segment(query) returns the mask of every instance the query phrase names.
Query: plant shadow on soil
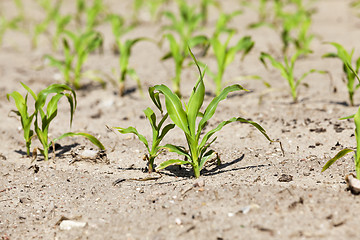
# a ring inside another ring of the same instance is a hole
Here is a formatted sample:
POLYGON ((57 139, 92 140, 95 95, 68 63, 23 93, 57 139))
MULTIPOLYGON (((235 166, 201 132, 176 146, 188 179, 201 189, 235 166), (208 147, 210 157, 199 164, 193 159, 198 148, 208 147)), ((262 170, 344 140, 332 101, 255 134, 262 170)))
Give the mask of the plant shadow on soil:
MULTIPOLYGON (((240 162, 241 161, 245 158, 245 154, 242 154, 240 157, 228 162, 217 165, 213 168, 209 170, 205 168, 201 171, 201 175, 204 176, 210 176, 224 173, 229 172, 242 170, 255 168, 266 167, 270 166, 270 164, 266 164, 266 165, 262 164, 258 165, 253 165, 240 167, 228 169, 224 169, 226 168, 240 162)), ((167 172, 160 172, 165 175, 178 177, 187 178, 192 178, 193 176, 193 172, 191 168, 186 168, 182 167, 179 165, 173 165, 166 168, 167 172)), ((210 167, 209 165, 208 168, 210 167)))
MULTIPOLYGON (((73 143, 68 145, 62 146, 59 144, 55 144, 55 151, 59 151, 56 153, 56 157, 60 157, 64 154, 71 151, 71 149, 72 149, 80 145, 79 143, 73 143)), ((25 157, 28 154, 25 151, 21 150, 17 150, 13 151, 25 157)), ((49 149, 49 154, 54 152, 51 145, 49 149)), ((31 154, 30 152, 31 156, 29 157, 32 157, 32 152, 31 154)))

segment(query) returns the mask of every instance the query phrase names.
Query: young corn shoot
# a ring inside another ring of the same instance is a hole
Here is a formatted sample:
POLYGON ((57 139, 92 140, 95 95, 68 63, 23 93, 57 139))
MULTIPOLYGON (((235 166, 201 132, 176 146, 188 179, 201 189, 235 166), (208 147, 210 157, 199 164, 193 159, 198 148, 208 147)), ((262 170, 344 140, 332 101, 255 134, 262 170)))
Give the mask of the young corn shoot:
POLYGON ((223 44, 220 39, 220 34, 215 34, 210 40, 210 44, 215 54, 216 59, 217 63, 217 73, 210 73, 213 77, 216 87, 216 95, 218 96, 223 88, 223 76, 226 68, 234 61, 236 53, 243 51, 242 59, 248 54, 254 45, 254 43, 249 36, 244 37, 239 40, 233 47, 229 47, 229 42, 232 38, 235 32, 230 31, 226 40, 223 44))
MULTIPOLYGON (((17 110, 13 110, 13 112, 17 114, 20 118, 21 123, 27 151, 27 155, 29 158, 30 154, 31 142, 33 135, 34 137, 34 132, 31 128, 33 120, 35 113, 29 114, 28 111, 28 103, 27 105, 28 94, 26 94, 25 99, 19 92, 15 91, 7 95, 7 99, 10 100, 9 98, 11 97, 14 99, 17 110)), ((22 83, 20 84, 22 84, 25 89, 27 87, 22 83)))
POLYGON ((45 160, 48 160, 48 153, 50 146, 54 144, 56 141, 69 136, 82 136, 86 138, 101 149, 105 149, 99 140, 90 134, 79 132, 80 133, 68 132, 53 140, 49 140, 49 127, 51 122, 57 115, 57 105, 60 99, 65 96, 69 102, 70 108, 70 126, 72 123, 73 117, 77 102, 76 101, 76 95, 73 89, 72 89, 66 85, 60 84, 54 84, 40 91, 37 95, 26 85, 22 83, 23 86, 34 99, 35 101, 34 113, 29 116, 27 112, 27 99, 28 93, 24 99, 19 93, 15 92, 8 95, 14 98, 19 112, 15 111, 20 116, 24 132, 24 137, 26 141, 27 153, 29 156, 31 142, 34 132, 39 140, 43 147, 43 149, 39 149, 45 160), (32 119, 35 118, 34 125, 34 131, 31 128, 32 119), (49 94, 54 94, 49 101, 47 103, 47 98, 49 94))
MULTIPOLYGON (((168 132, 176 126, 173 124, 167 124, 162 130, 162 126, 169 115, 166 113, 157 125, 156 120, 156 116, 151 108, 145 108, 144 112, 151 126, 152 130, 152 142, 151 147, 146 138, 138 132, 136 128, 132 127, 125 128, 115 127, 119 132, 124 134, 129 133, 135 134, 141 142, 143 142, 148 152, 143 159, 147 161, 148 169, 149 173, 153 172, 154 168, 154 161, 156 157, 160 154, 164 147, 160 145, 161 141, 168 132)), ((159 98, 157 102, 160 102, 159 98)), ((158 99, 158 92, 157 97, 158 99)), ((149 93, 152 94, 152 92, 149 93)))
POLYGON ((38 39, 40 35, 45 33, 48 29, 49 26, 51 22, 55 22, 56 17, 60 14, 59 12, 61 5, 62 1, 56 1, 53 7, 51 1, 47 0, 43 1, 39 1, 39 3, 43 9, 46 13, 46 16, 44 20, 34 26, 36 27, 34 28, 31 42, 32 48, 37 48, 38 44, 38 39))
POLYGON ((120 72, 118 79, 119 85, 119 95, 122 96, 125 94, 125 81, 128 76, 137 82, 138 87, 142 95, 142 89, 140 80, 135 70, 129 67, 129 62, 131 54, 131 51, 135 44, 139 42, 145 40, 149 40, 146 38, 141 38, 129 39, 125 41, 122 40, 122 36, 133 28, 133 26, 125 26, 124 19, 120 16, 116 15, 112 15, 109 17, 112 27, 113 34, 115 37, 116 47, 120 54, 119 58, 120 72))
MULTIPOLYGON (((64 81, 68 85, 73 85, 77 89, 81 88, 80 81, 83 77, 88 75, 90 77, 93 75, 91 71, 85 72, 82 71, 82 67, 87 59, 88 55, 96 49, 102 46, 103 39, 100 33, 92 31, 77 35, 75 33, 68 31, 63 31, 72 42, 73 49, 72 51, 68 39, 64 37, 63 42, 64 60, 59 60, 52 56, 46 54, 45 58, 49 60, 49 64, 57 68, 62 73, 64 81)), ((93 78, 94 80, 98 80, 97 78, 93 78)))
POLYGON ((355 131, 355 136, 357 145, 356 150, 356 151, 352 149, 346 148, 337 153, 334 157, 327 162, 322 169, 322 172, 328 169, 333 163, 347 154, 351 152, 355 152, 354 159, 356 174, 356 178, 360 180, 360 108, 359 108, 356 114, 349 117, 343 118, 342 119, 354 118, 355 126, 356 126, 355 131))
POLYGON ((360 83, 356 81, 356 77, 359 72, 360 66, 360 57, 356 59, 355 65, 353 66, 352 62, 352 58, 354 53, 354 49, 353 48, 351 52, 347 52, 343 46, 337 43, 333 42, 331 42, 327 43, 332 45, 337 49, 337 53, 328 53, 324 55, 323 56, 323 57, 330 58, 337 58, 341 60, 343 64, 343 71, 345 75, 346 79, 347 80, 345 80, 348 92, 350 105, 354 107, 354 102, 353 98, 356 90, 360 87, 360 83))
MULTIPOLYGON (((173 34, 168 33, 164 36, 168 40, 170 47, 170 52, 163 57, 162 56, 162 60, 165 60, 169 58, 173 58, 175 65, 175 75, 172 79, 173 86, 173 90, 176 94, 177 96, 181 97, 181 90, 180 92, 181 86, 181 74, 184 66, 184 62, 188 53, 188 49, 186 48, 184 43, 180 40, 176 40, 173 34)), ((205 36, 197 36, 190 39, 188 39, 188 45, 192 47, 196 46, 200 44, 205 44, 209 41, 208 40, 205 36)))
POLYGON ((315 70, 317 69, 312 69, 302 75, 301 77, 297 79, 294 75, 294 69, 296 61, 302 54, 307 53, 303 51, 297 51, 294 55, 290 57, 284 56, 283 63, 279 61, 277 61, 274 57, 267 53, 262 52, 260 58, 261 61, 267 69, 266 59, 270 61, 271 65, 275 68, 279 70, 283 78, 286 79, 290 88, 290 92, 292 96, 294 102, 298 102, 298 88, 304 79, 310 74, 315 72, 324 74, 325 72, 326 71, 315 70))
POLYGON ((224 100, 230 92, 241 90, 245 90, 241 85, 233 85, 225 88, 218 96, 214 98, 206 108, 204 114, 200 113, 200 109, 203 105, 205 92, 204 80, 203 79, 204 75, 190 50, 190 53, 198 69, 200 77, 194 87, 188 102, 184 107, 178 96, 174 93, 165 85, 156 85, 152 90, 154 94, 159 93, 163 94, 165 98, 165 103, 167 112, 173 123, 183 131, 188 145, 189 151, 186 151, 185 147, 168 144, 163 147, 167 148, 170 151, 185 156, 185 160, 175 159, 168 160, 160 164, 156 169, 158 170, 163 169, 170 165, 177 164, 177 165, 186 164, 191 164, 195 177, 198 178, 207 161, 216 156, 215 152, 209 148, 216 138, 210 139, 214 134, 222 129, 226 125, 233 122, 249 123, 254 126, 270 141, 272 141, 261 126, 256 123, 240 117, 234 117, 226 121, 221 122, 217 127, 204 134, 201 139, 205 126, 214 114, 220 101, 224 100), (200 121, 196 121, 199 116, 200 121))

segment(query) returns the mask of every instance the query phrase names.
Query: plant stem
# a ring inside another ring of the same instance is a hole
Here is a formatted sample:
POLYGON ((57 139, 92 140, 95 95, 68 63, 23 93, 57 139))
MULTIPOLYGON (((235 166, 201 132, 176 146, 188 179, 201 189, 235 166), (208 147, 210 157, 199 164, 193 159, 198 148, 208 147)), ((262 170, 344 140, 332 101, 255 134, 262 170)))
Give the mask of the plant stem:
POLYGON ((155 156, 151 156, 151 154, 148 161, 148 172, 151 173, 152 173, 154 169, 153 164, 154 164, 155 156))

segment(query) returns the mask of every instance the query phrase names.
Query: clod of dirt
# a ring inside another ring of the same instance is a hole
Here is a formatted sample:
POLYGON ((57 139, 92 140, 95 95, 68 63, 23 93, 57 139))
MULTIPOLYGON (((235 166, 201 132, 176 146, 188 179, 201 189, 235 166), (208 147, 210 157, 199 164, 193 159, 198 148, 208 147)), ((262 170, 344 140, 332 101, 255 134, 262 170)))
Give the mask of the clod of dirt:
POLYGON ((298 204, 303 204, 304 202, 303 198, 301 196, 298 201, 295 201, 288 206, 289 210, 291 210, 295 208, 298 204))
POLYGON ((293 180, 293 176, 291 175, 286 174, 282 174, 278 180, 280 182, 289 182, 293 180))
POLYGON ((309 132, 321 133, 326 132, 326 129, 324 128, 314 128, 309 130, 311 131, 309 132))
POLYGON ((69 162, 69 164, 71 164, 77 161, 86 161, 96 163, 102 163, 109 164, 110 162, 105 151, 106 150, 93 150, 92 148, 88 149, 87 149, 83 146, 71 151, 71 154, 72 158, 69 162))
POLYGON ((336 123, 335 125, 334 123, 334 128, 335 132, 340 133, 344 130, 346 129, 340 126, 342 125, 340 123, 336 123))
POLYGON ((360 180, 357 179, 354 174, 350 174, 346 176, 345 179, 347 183, 348 187, 350 190, 352 194, 356 195, 360 194, 360 180))

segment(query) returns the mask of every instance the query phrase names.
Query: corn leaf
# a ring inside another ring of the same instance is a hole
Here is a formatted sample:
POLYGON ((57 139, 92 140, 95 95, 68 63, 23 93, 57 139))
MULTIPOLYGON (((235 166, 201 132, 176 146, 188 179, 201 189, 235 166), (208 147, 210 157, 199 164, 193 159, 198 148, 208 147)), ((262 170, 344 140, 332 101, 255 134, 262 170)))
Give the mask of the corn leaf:
POLYGON ((171 91, 167 86, 163 85, 156 85, 154 88, 163 94, 164 94, 166 107, 168 113, 173 122, 187 134, 190 135, 188 124, 187 116, 185 111, 183 110, 181 101, 177 95, 171 92, 171 91))
POLYGON ((249 91, 237 84, 235 85, 229 86, 222 90, 222 92, 216 97, 212 100, 206 109, 203 117, 199 123, 197 133, 197 138, 198 138, 207 121, 213 116, 219 103, 226 98, 229 93, 235 91, 242 90, 249 91))
POLYGON ((322 172, 329 168, 333 163, 347 154, 354 151, 355 150, 349 149, 344 149, 342 150, 336 154, 336 156, 331 159, 326 163, 322 169, 322 172))
POLYGON ((121 133, 125 134, 128 133, 132 133, 136 135, 139 139, 142 143, 143 142, 146 147, 148 151, 150 151, 149 147, 148 142, 144 136, 139 133, 138 132, 134 127, 123 128, 117 127, 112 127, 117 130, 121 133))
POLYGON ((174 152, 180 155, 182 155, 188 158, 189 159, 191 159, 190 155, 186 152, 185 148, 180 146, 176 146, 171 144, 167 144, 162 147, 164 148, 170 151, 170 152, 174 152))
POLYGON ((61 135, 61 136, 53 140, 54 142, 58 140, 62 139, 66 137, 79 136, 85 137, 87 139, 100 149, 103 150, 105 150, 105 147, 103 145, 97 138, 90 134, 81 132, 73 133, 75 132, 68 132, 61 135))
POLYGON ((178 159, 172 159, 168 160, 164 162, 163 162, 156 167, 156 171, 161 170, 171 165, 179 165, 188 164, 191 162, 187 161, 186 161, 178 159))

